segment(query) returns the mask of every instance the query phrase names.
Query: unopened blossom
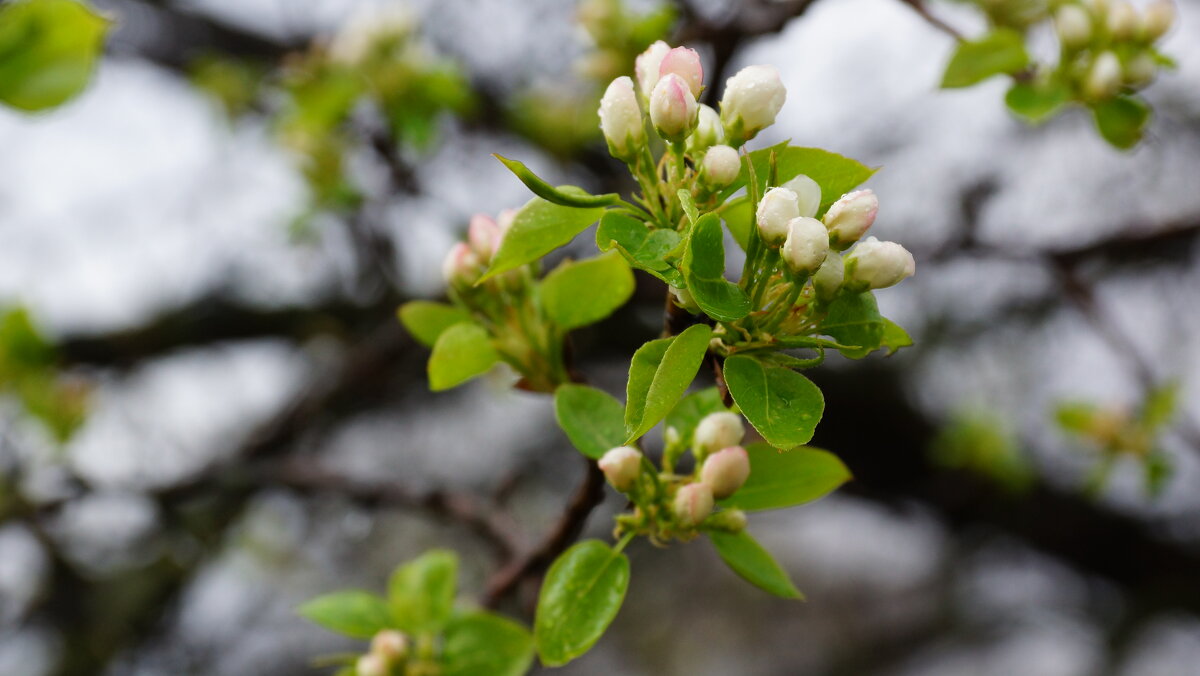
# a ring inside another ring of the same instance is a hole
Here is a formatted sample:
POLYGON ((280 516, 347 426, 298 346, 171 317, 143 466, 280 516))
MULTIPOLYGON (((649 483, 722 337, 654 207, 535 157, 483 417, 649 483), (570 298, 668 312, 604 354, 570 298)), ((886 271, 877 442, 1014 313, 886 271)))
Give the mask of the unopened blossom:
POLYGON ((711 185, 717 187, 727 186, 737 179, 741 169, 741 160, 736 150, 726 145, 713 145, 705 153, 702 165, 702 177, 711 185))
POLYGON ((639 88, 643 96, 648 99, 657 83, 660 76, 660 70, 662 61, 671 48, 664 41, 660 40, 650 45, 635 61, 635 72, 639 88))
POLYGON ((1173 0, 1154 0, 1144 11, 1141 22, 1141 32, 1143 39, 1150 41, 1156 40, 1167 32, 1173 24, 1176 18, 1176 10, 1173 0))
POLYGON ((878 200, 872 190, 865 189, 852 192, 844 195, 828 209, 823 219, 835 248, 842 249, 859 240, 874 223, 878 210, 878 200))
POLYGON ((797 196, 797 204, 800 217, 815 217, 819 209, 822 196, 821 188, 813 179, 806 175, 800 174, 783 184, 783 187, 793 191, 797 196))
POLYGON ((670 142, 681 142, 695 129, 698 119, 698 104, 685 81, 678 75, 671 73, 660 78, 651 94, 649 108, 651 121, 659 135, 670 142))
POLYGON ((382 656, 374 653, 369 653, 358 658, 355 668, 357 676, 389 676, 391 664, 382 656))
POLYGON ((734 494, 746 482, 751 470, 748 452, 742 446, 730 446, 710 455, 706 458, 701 470, 701 482, 709 487, 715 499, 724 499, 734 494))
POLYGON ((777 187, 768 190, 760 202, 756 214, 756 222, 760 233, 766 245, 774 247, 781 245, 787 236, 788 224, 791 220, 800 216, 797 194, 788 188, 777 187))
POLYGON ((1116 40, 1127 40, 1133 37, 1139 28, 1139 21, 1137 13, 1132 4, 1126 1, 1120 1, 1113 4, 1109 10, 1107 20, 1107 24, 1109 31, 1116 40))
POLYGON ((810 275, 817 271, 829 253, 829 234, 824 224, 814 218, 798 217, 788 223, 788 233, 780 251, 782 260, 795 275, 810 275))
POLYGON ((844 262, 842 256, 834 251, 830 251, 818 270, 813 276, 813 284, 817 297, 822 300, 829 301, 835 298, 842 286, 844 279, 844 262))
POLYGON ((1092 35, 1092 18, 1088 11, 1078 5, 1069 4, 1060 7, 1055 15, 1055 27, 1061 43, 1068 49, 1078 49, 1085 46, 1090 42, 1092 35))
POLYGON ((737 147, 754 137, 759 131, 773 124, 786 99, 786 90, 776 69, 766 65, 753 65, 744 68, 727 80, 720 106, 720 113, 730 145, 737 147))
POLYGON ((675 496, 672 506, 674 514, 680 523, 687 527, 693 527, 699 525, 712 511, 714 504, 714 498, 710 487, 702 482, 683 485, 679 488, 675 496))
POLYGON ((468 229, 468 242, 471 248, 481 261, 489 261, 499 247, 503 233, 495 220, 484 214, 476 214, 471 219, 468 229))
POLYGON ((389 629, 377 632, 372 639, 370 652, 383 657, 387 661, 392 663, 404 657, 408 649, 408 640, 405 634, 399 631, 389 629))
POLYGON ((710 413, 702 419, 697 426, 694 433, 694 443, 702 454, 740 444, 744 436, 745 432, 741 416, 735 413, 724 411, 710 413))
POLYGON ((598 463, 608 482, 613 488, 621 492, 627 492, 632 488, 641 471, 642 454, 638 449, 626 446, 622 446, 610 450, 603 455, 598 463))
POLYGON ((1101 100, 1109 98, 1117 93, 1121 87, 1123 76, 1120 61, 1113 51, 1105 51, 1096 58, 1084 81, 1085 94, 1092 100, 1101 100))
POLYGON ((600 126, 612 155, 628 162, 635 158, 645 142, 645 132, 642 114, 631 78, 622 75, 611 82, 601 100, 599 110, 600 126))
POLYGON ((881 241, 874 237, 870 237, 855 246, 845 258, 845 271, 846 281, 871 289, 887 288, 896 284, 915 273, 915 260, 911 253, 898 243, 886 241, 881 241))
POLYGON ((681 77, 687 84, 694 97, 699 98, 703 85, 703 69, 699 55, 695 50, 684 47, 674 47, 667 52, 660 63, 659 79, 669 74, 675 74, 681 77))
POLYGON ((453 246, 444 259, 442 268, 444 280, 451 286, 470 285, 475 283, 481 275, 479 258, 466 242, 459 242, 453 246))

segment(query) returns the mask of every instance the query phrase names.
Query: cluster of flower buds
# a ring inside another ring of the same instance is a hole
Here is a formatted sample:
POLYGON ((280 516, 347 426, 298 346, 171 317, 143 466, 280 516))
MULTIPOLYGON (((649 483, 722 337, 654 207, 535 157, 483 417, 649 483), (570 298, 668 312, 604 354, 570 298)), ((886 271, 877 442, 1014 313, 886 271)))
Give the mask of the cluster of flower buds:
POLYGON ((412 34, 416 26, 415 18, 411 10, 403 4, 389 4, 384 6, 373 5, 363 7, 349 16, 329 44, 329 54, 332 61, 349 66, 359 65, 365 60, 382 44, 403 41, 412 34))
POLYGON ((468 227, 467 241, 456 243, 447 254, 443 261, 443 276, 447 284, 453 289, 460 290, 468 289, 478 281, 489 265, 515 215, 514 210, 505 210, 496 221, 486 214, 477 214, 473 216, 468 227))
POLYGON ((1126 88, 1136 89, 1152 82, 1160 66, 1153 44, 1168 32, 1174 22, 1176 11, 1172 0, 1155 0, 1140 13, 1128 1, 1089 0, 1060 5, 1054 16, 1054 24, 1061 44, 1079 81, 1082 93, 1088 100, 1098 101, 1110 98, 1126 88))
POLYGON ((395 630, 381 630, 372 639, 369 652, 363 655, 356 661, 355 668, 358 676, 390 676, 399 673, 399 668, 408 657, 409 649, 408 637, 402 632, 395 630))

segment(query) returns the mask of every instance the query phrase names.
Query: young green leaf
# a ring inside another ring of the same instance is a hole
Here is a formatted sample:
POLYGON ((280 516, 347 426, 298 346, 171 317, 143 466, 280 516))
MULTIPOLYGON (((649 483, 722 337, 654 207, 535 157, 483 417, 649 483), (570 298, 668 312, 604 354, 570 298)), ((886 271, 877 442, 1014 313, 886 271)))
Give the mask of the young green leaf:
POLYGON ((615 193, 600 195, 590 195, 581 189, 574 186, 563 186, 556 188, 537 176, 520 161, 508 159, 498 154, 493 154, 499 161, 515 175, 536 195, 552 203, 570 207, 583 208, 612 205, 620 202, 620 196, 615 193))
POLYGON ((674 427, 680 434, 682 443, 685 447, 691 445, 695 428, 703 418, 711 413, 727 411, 722 400, 720 391, 715 387, 711 387, 688 394, 667 415, 664 421, 664 427, 674 427))
POLYGON ((1013 29, 1000 28, 976 41, 966 41, 960 42, 945 71, 941 85, 944 88, 955 88, 971 86, 995 75, 1004 74, 1014 74, 1025 68, 1029 62, 1029 57, 1025 48, 1023 36, 1013 29))
POLYGON ((682 275, 665 260, 665 255, 677 246, 682 238, 673 230, 651 230, 641 221, 626 214, 609 210, 601 219, 596 234, 596 244, 601 251, 617 250, 634 267, 648 272, 661 280, 678 288, 684 285, 682 275))
POLYGON ((723 506, 739 508, 746 511, 760 511, 794 506, 820 499, 853 477, 838 457, 824 450, 805 447, 782 451, 766 443, 754 443, 745 447, 750 457, 751 472, 745 484, 732 496, 718 503, 723 506))
POLYGON ((712 531, 707 534, 723 560, 731 569, 745 580, 769 593, 783 598, 803 600, 804 596, 794 585, 787 574, 766 550, 745 531, 735 534, 712 531))
POLYGON ((1008 91, 1005 98, 1008 108, 1015 114, 1032 123, 1040 123, 1053 115, 1067 103, 1070 97, 1070 90, 1065 84, 1057 80, 1045 82, 1016 82, 1008 91))
POLYGON ((887 357, 893 354, 903 347, 909 347, 914 344, 912 339, 904 329, 894 322, 886 318, 883 318, 883 329, 880 344, 880 348, 887 348, 887 357))
POLYGON ((356 638, 370 639, 376 632, 393 626, 393 618, 388 605, 382 598, 365 591, 349 590, 316 597, 303 604, 297 611, 300 615, 321 626, 332 631, 356 638))
POLYGON ((494 614, 480 611, 453 618, 445 627, 442 646, 442 676, 521 676, 527 672, 534 658, 533 638, 524 626, 494 614))
POLYGON ((565 262, 549 274, 539 285, 543 305, 549 317, 563 329, 568 330, 594 323, 608 316, 626 302, 634 292, 635 282, 632 271, 622 257, 614 251, 595 258, 577 262, 565 262))
POLYGON ((540 592, 535 617, 535 645, 543 663, 548 666, 560 666, 583 654, 595 644, 615 617, 624 599, 629 580, 629 559, 599 540, 586 540, 571 547, 556 560, 547 573, 540 592))
MULTIPOLYGON (((854 160, 822 149, 791 146, 784 142, 773 146, 748 153, 756 176, 762 181, 769 175, 771 153, 776 155, 776 182, 781 185, 801 174, 806 175, 815 181, 821 189, 822 200, 817 214, 818 218, 839 198, 870 178, 877 171, 854 160)), ((744 165, 738 178, 721 194, 726 198, 749 183, 749 173, 744 165)), ((748 204, 748 214, 752 216, 754 205, 748 204)))
POLYGON ((688 289, 701 309, 712 318, 723 321, 734 321, 746 316, 751 310, 750 300, 742 289, 724 278, 725 262, 723 235, 719 217, 709 212, 699 219, 691 231, 683 262, 684 275, 688 289))
POLYGON ((749 198, 744 195, 727 201, 723 207, 718 211, 726 227, 741 249, 745 251, 749 244, 750 229, 754 226, 754 217, 752 205, 749 198))
POLYGON ((686 189, 679 189, 677 194, 684 211, 688 218, 690 223, 695 224, 699 217, 698 210, 693 197, 690 191, 686 189))
POLYGON ((406 303, 399 308, 398 317, 407 330, 421 343, 431 347, 436 344, 438 338, 445 329, 459 323, 472 321, 470 315, 457 307, 442 303, 418 300, 406 303))
POLYGON ((428 375, 431 389, 436 392, 449 389, 488 371, 499 359, 486 330, 476 324, 463 322, 449 327, 440 334, 434 346, 428 365, 428 375))
POLYGON ((711 336, 711 328, 705 325, 693 325, 677 336, 648 342, 636 351, 632 359, 627 387, 627 399, 625 413, 626 443, 632 442, 646 433, 670 411, 692 382, 705 356, 711 336))
POLYGON ((555 392, 555 414, 558 423, 576 448, 587 457, 598 460, 605 452, 624 443, 626 436, 624 417, 624 407, 612 396, 598 389, 581 385, 566 384, 558 387, 555 392))
MULTIPOLYGON (((856 347, 840 349, 844 356, 854 359, 862 358, 879 347, 884 337, 885 324, 873 295, 869 292, 843 295, 830 304, 827 314, 820 327, 821 332, 834 338, 841 344, 856 347)), ((899 339, 897 334, 892 338, 899 339)))
POLYGON ((79 94, 88 83, 110 22, 94 12, 86 4, 69 0, 28 0, 24 2, 6 3, 0 7, 0 102, 25 111, 37 111, 58 106, 79 94))
POLYGON ((778 448, 787 449, 808 443, 823 413, 824 403, 820 390, 806 377, 787 368, 764 364, 752 357, 735 355, 726 360, 723 373, 730 393, 744 415, 766 441, 778 448))
POLYGON ((1141 139, 1151 112, 1149 106, 1140 99, 1127 96, 1119 96, 1093 105, 1092 110, 1095 123, 1103 138, 1118 149, 1129 149, 1136 145, 1141 139))
POLYGON ((447 550, 431 550, 396 569, 389 580, 388 599, 396 626, 406 632, 439 632, 450 618, 456 593, 458 558, 454 552, 447 550))
MULTIPOLYGON (((479 281, 486 280, 499 274, 539 259, 547 253, 568 243, 580 232, 596 221, 604 213, 604 207, 578 208, 553 203, 536 196, 523 206, 516 214, 512 224, 505 234, 488 270, 479 281)), ((576 190, 566 186, 561 189, 571 194, 576 190)))

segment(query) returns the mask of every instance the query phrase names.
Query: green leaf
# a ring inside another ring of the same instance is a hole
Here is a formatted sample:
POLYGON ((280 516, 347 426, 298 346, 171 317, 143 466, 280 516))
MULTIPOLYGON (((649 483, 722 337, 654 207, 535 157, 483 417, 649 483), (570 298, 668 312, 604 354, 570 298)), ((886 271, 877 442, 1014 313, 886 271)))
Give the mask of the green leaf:
POLYGON ((1045 82, 1015 82, 1006 95, 1005 100, 1008 107, 1013 113, 1033 123, 1039 123, 1052 116, 1070 100, 1070 90, 1065 84, 1057 80, 1045 82))
POLYGON ((300 615, 329 630, 356 638, 369 639, 380 630, 392 627, 392 615, 386 602, 382 598, 365 591, 349 590, 321 596, 308 601, 297 610, 300 615))
POLYGON ((488 371, 499 359, 486 330, 473 323, 459 323, 448 328, 439 335, 428 363, 428 372, 430 387, 433 391, 440 391, 452 388, 488 371))
POLYGON ((426 552, 419 557, 397 568, 389 579, 388 598, 396 626, 407 632, 439 632, 451 616, 456 593, 458 558, 453 551, 438 549, 426 552))
POLYGON ((783 508, 804 504, 822 498, 853 477, 838 457, 827 451, 806 447, 783 451, 763 442, 745 446, 750 458, 751 472, 745 484, 732 496, 718 503, 723 506, 739 508, 746 511, 758 511, 783 508))
POLYGON ((894 322, 886 318, 883 318, 883 329, 880 344, 880 348, 887 348, 887 357, 893 354, 903 347, 909 347, 913 345, 913 340, 905 330, 894 322))
POLYGON ((684 285, 683 276, 665 260, 666 254, 679 245, 681 238, 677 231, 661 229, 651 231, 644 222, 626 214, 610 210, 601 219, 596 234, 596 244, 601 251, 617 250, 633 267, 644 270, 665 282, 678 288, 684 285))
POLYGON ((750 300, 742 289, 724 278, 725 262, 723 235, 719 217, 715 214, 709 213, 701 217, 691 231, 683 262, 683 269, 688 289, 701 309, 712 318, 722 321, 734 321, 746 316, 751 310, 750 300))
POLYGON ((407 330, 421 343, 431 347, 436 344, 438 338, 449 327, 459 323, 472 321, 470 315, 461 309, 447 304, 420 300, 407 302, 398 309, 398 317, 407 330))
MULTIPOLYGON (((854 359, 862 358, 879 347, 884 338, 885 328, 885 321, 879 313, 877 304, 870 291, 857 294, 844 294, 830 304, 827 314, 820 327, 821 332, 832 337, 843 345, 856 346, 852 348, 841 348, 841 353, 847 357, 854 359)), ((900 335, 896 334, 892 336, 899 341, 900 335)))
POLYGON ((698 210, 693 197, 690 191, 686 189, 681 189, 677 191, 677 195, 680 201, 681 205, 691 224, 695 224, 699 217, 698 210))
POLYGON ((9 2, 0 7, 0 101, 24 111, 37 111, 58 106, 79 94, 88 83, 110 22, 81 3, 70 0, 29 0, 22 2, 9 2))
POLYGON ((620 255, 611 252, 595 258, 578 262, 565 262, 549 274, 539 285, 543 306, 550 318, 566 331, 602 320, 624 304, 633 294, 635 283, 632 271, 620 255))
POLYGON ((778 366, 766 365, 751 357, 735 355, 727 359, 724 366, 724 377, 730 393, 744 415, 767 442, 780 449, 789 449, 806 443, 810 440, 823 413, 824 401, 820 390, 804 376, 790 369, 778 366))
POLYGON ((664 422, 665 427, 674 427, 679 433, 684 447, 691 446, 695 428, 704 417, 712 413, 729 411, 724 405, 720 391, 715 387, 711 387, 688 394, 667 415, 664 422))
POLYGON ((582 208, 613 205, 620 202, 620 196, 615 193, 596 196, 587 193, 581 189, 574 186, 562 186, 558 188, 553 187, 535 174, 519 161, 506 158, 497 154, 492 154, 513 173, 536 195, 552 203, 569 207, 582 208))
POLYGON ((624 408, 620 402, 605 392, 588 386, 567 384, 558 387, 555 392, 555 415, 558 423, 576 448, 587 457, 597 460, 610 449, 620 446, 625 442, 626 434, 624 419, 624 408))
POLYGON ((637 350, 632 358, 629 375, 625 413, 626 443, 632 442, 646 433, 670 411, 692 382, 706 354, 711 336, 711 328, 705 325, 693 325, 675 337, 650 341, 637 350))
POLYGON ((1141 139, 1151 111, 1148 105, 1138 98, 1126 96, 1120 96, 1094 104, 1092 110, 1095 123, 1102 137, 1112 145, 1121 149, 1129 149, 1136 145, 1141 139))
MULTIPOLYGON (((821 187, 822 201, 817 214, 818 219, 839 198, 870 178, 877 171, 851 159, 822 149, 791 146, 784 142, 774 146, 751 152, 749 157, 760 183, 769 173, 770 156, 773 151, 776 157, 776 181, 781 185, 801 174, 807 175, 821 187)), ((727 197, 748 184, 749 173, 744 163, 739 178, 722 193, 722 197, 727 197)), ((753 205, 746 205, 750 208, 747 213, 752 214, 753 205)))
POLYGON ((1026 68, 1029 62, 1022 35, 1013 29, 1000 28, 976 41, 966 41, 960 42, 945 71, 941 85, 944 88, 955 88, 971 86, 995 75, 1004 74, 1014 74, 1026 68))
POLYGON ((535 644, 542 661, 547 666, 560 666, 583 654, 595 644, 615 617, 624 599, 629 580, 629 559, 599 540, 586 540, 573 546, 561 555, 550 568, 542 585, 535 616, 535 644))
POLYGON ((787 574, 766 550, 745 531, 737 534, 710 531, 707 535, 726 564, 742 578, 769 593, 783 598, 804 600, 804 596, 794 585, 787 574))
POLYGON ((742 196, 730 200, 718 211, 728 230, 743 252, 748 248, 750 230, 754 225, 754 216, 751 202, 748 197, 742 196))
MULTIPOLYGON (((604 211, 604 207, 577 208, 555 204, 536 196, 518 211, 509 229, 505 234, 486 274, 481 278, 481 282, 496 275, 537 260, 549 252, 566 244, 600 217, 604 211)), ((567 192, 575 192, 568 186, 561 189, 567 192)))
POLYGON ((1060 428, 1068 432, 1081 435, 1089 434, 1094 427, 1095 422, 1100 412, 1096 406, 1090 403, 1082 402, 1062 402, 1055 407, 1055 419, 1060 428))
POLYGON ((525 627, 506 618, 486 612, 475 612, 452 619, 445 629, 442 646, 442 676, 521 676, 527 672, 534 658, 533 638, 525 627))
POLYGON ((1150 391, 1142 408, 1141 418, 1144 425, 1147 429, 1154 431, 1170 423, 1179 408, 1180 383, 1176 381, 1170 381, 1150 391))

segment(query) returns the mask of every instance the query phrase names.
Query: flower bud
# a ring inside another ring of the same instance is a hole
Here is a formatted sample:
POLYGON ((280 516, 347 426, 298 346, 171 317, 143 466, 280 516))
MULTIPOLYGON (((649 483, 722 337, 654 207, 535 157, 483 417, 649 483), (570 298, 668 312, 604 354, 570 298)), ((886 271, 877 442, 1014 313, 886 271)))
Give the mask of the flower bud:
POLYGON ((740 415, 731 412, 723 411, 709 414, 702 419, 697 426, 694 433, 694 442, 698 450, 703 454, 740 444, 744 436, 744 427, 740 415))
POLYGON ((699 104, 698 122, 695 131, 688 137, 687 144, 688 150, 697 155, 702 151, 712 146, 724 143, 724 132, 719 115, 716 110, 704 104, 699 104))
POLYGON ((1119 91, 1122 81, 1122 74, 1121 65, 1117 56, 1111 51, 1105 51, 1096 58, 1084 81, 1084 92, 1091 100, 1100 100, 1110 98, 1119 91))
POLYGON ((1129 2, 1121 1, 1113 4, 1110 9, 1107 20, 1108 29, 1114 39, 1122 41, 1132 38, 1139 28, 1139 21, 1136 11, 1129 2))
POLYGON ((756 220, 760 234, 768 246, 775 247, 781 245, 787 236, 789 221, 800 216, 797 194, 788 188, 777 187, 768 190, 760 202, 756 214, 756 220))
POLYGON ((741 160, 736 150, 726 145, 713 145, 705 153, 702 165, 702 176, 708 184, 719 188, 727 186, 737 179, 741 169, 741 160))
POLYGON ((680 487, 675 496, 673 504, 673 512, 680 523, 686 527, 693 527, 699 525, 712 511, 714 504, 713 494, 709 486, 703 483, 692 483, 680 487))
POLYGON ((643 120, 631 78, 622 75, 611 82, 601 100, 599 110, 600 126, 612 155, 627 162, 632 161, 645 142, 645 133, 643 120))
POLYGON ((738 147, 755 136, 762 129, 773 124, 786 99, 786 92, 777 70, 773 66, 753 65, 743 69, 728 79, 720 105, 722 121, 731 146, 738 147))
POLYGON ((667 52, 660 63, 659 74, 660 79, 668 74, 675 74, 681 77, 687 84, 693 96, 699 98, 703 85, 703 69, 699 55, 695 50, 684 47, 675 47, 667 52))
POLYGON ((1176 18, 1176 10, 1174 4, 1171 0, 1157 0, 1145 8, 1141 22, 1141 37, 1148 41, 1154 41, 1161 37, 1170 29, 1176 18))
POLYGON ((845 280, 870 289, 879 289, 892 286, 915 273, 915 261, 911 253, 898 243, 878 240, 874 237, 869 237, 854 247, 845 259, 845 280))
POLYGON ((723 449, 711 455, 705 460, 701 470, 701 482, 709 487, 714 498, 721 499, 731 496, 744 484, 748 477, 751 469, 747 451, 742 446, 731 446, 723 449))
POLYGON ((698 314, 700 309, 693 296, 687 288, 680 288, 670 287, 670 292, 676 304, 693 314, 698 314))
POLYGON ((513 208, 507 208, 499 212, 496 220, 501 232, 501 238, 510 229, 517 214, 518 210, 513 208))
POLYGON ((829 232, 821 222, 812 218, 800 217, 791 220, 788 225, 788 233, 781 250, 782 259, 794 274, 807 276, 817 271, 829 253, 829 232))
POLYGON ((471 218, 468 230, 468 242, 471 248, 481 261, 489 261, 499 247, 502 235, 499 225, 490 217, 484 214, 477 214, 471 218))
POLYGON ((383 630, 376 633, 372 639, 370 653, 381 656, 389 663, 393 663, 403 658, 408 651, 408 640, 405 634, 396 630, 383 630))
POLYGON ((783 187, 793 191, 797 196, 799 216, 806 217, 815 217, 820 207, 822 195, 820 186, 807 175, 801 174, 783 184, 783 187))
POLYGON ((382 656, 374 653, 369 653, 358 658, 356 665, 356 672, 357 676, 389 676, 390 669, 390 665, 386 659, 382 656))
POLYGON ((643 96, 648 99, 659 79, 661 63, 671 48, 664 41, 658 40, 652 44, 640 55, 635 59, 635 72, 640 90, 643 96))
POLYGON ((747 523, 747 518, 745 512, 739 509, 725 509, 714 514, 707 519, 704 524, 706 528, 718 531, 737 534, 745 530, 747 523))
POLYGON ((834 251, 830 251, 821 266, 813 276, 813 285, 818 298, 822 300, 829 301, 836 297, 843 283, 844 275, 844 263, 842 257, 834 251))
POLYGON ((454 245, 445 257, 442 270, 445 281, 452 286, 464 285, 468 286, 475 283, 481 275, 479 259, 467 243, 459 242, 454 245))
POLYGON ((1055 27, 1062 45, 1068 49, 1076 50, 1085 46, 1090 42, 1092 35, 1092 22, 1091 15, 1084 9, 1077 5, 1065 5, 1058 10, 1055 16, 1055 27))
POLYGON ((627 492, 632 488, 641 471, 641 464, 642 454, 638 449, 626 446, 610 449, 599 460, 598 465, 610 485, 620 492, 627 492))
POLYGON ((698 103, 685 82, 680 76, 670 73, 661 77, 651 93, 649 108, 650 118, 658 134, 666 140, 673 142, 683 141, 696 127, 698 120, 698 103))
POLYGON ((833 204, 824 216, 824 222, 829 231, 831 241, 836 248, 844 249, 862 237, 875 221, 878 209, 878 200, 872 190, 866 189, 845 194, 833 204))
POLYGON ((1157 73, 1158 67, 1153 58, 1148 53, 1141 53, 1129 60, 1125 67, 1124 73, 1126 82, 1136 87, 1140 87, 1149 84, 1155 77, 1157 73))

